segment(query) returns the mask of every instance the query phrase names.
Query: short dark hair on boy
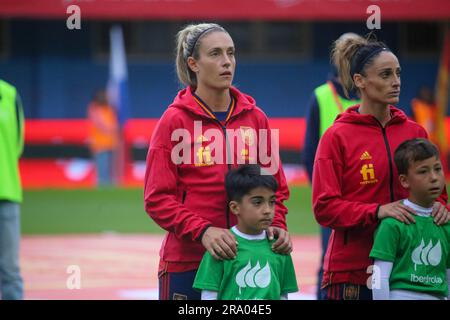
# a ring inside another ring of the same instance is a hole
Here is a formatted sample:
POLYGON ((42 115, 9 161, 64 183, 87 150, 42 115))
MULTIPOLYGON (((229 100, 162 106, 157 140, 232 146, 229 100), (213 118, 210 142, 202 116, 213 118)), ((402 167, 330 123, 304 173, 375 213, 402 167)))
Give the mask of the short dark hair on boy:
POLYGON ((267 188, 275 192, 277 191, 278 187, 276 179, 271 175, 261 173, 261 167, 256 164, 246 164, 241 166, 228 172, 225 178, 225 185, 228 198, 228 201, 241 201, 243 197, 251 192, 251 190, 261 187, 267 188))
POLYGON ((394 161, 397 168, 399 174, 407 174, 409 166, 414 162, 419 161, 425 160, 432 157, 435 157, 439 159, 439 152, 436 146, 427 139, 420 138, 416 138, 405 141, 399 145, 394 154, 394 161))

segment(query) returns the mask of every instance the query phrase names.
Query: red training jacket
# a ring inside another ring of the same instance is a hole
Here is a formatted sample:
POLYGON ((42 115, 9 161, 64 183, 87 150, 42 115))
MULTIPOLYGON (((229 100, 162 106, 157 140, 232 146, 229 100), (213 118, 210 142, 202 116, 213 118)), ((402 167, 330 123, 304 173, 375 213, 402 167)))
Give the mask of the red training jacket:
MULTIPOLYGON (((357 112, 359 104, 338 116, 333 125, 326 131, 319 144, 315 159, 313 175, 313 207, 316 220, 323 226, 333 228, 324 262, 324 274, 322 286, 337 283, 349 283, 365 285, 369 275, 366 270, 372 263, 369 254, 373 244, 373 236, 378 224, 377 212, 380 205, 406 198, 409 194, 399 183, 397 170, 393 158, 394 153, 399 144, 406 140, 419 137, 427 138, 426 131, 418 124, 408 119, 402 111, 391 106, 391 119, 383 129, 377 118, 370 115, 362 115, 357 112)), ((447 204, 447 194, 445 190, 439 199, 443 204, 447 204)))
MULTIPOLYGON (((227 202, 224 182, 225 174, 240 163, 248 163, 255 159, 255 154, 248 150, 260 149, 258 143, 263 139, 259 133, 259 129, 269 129, 268 119, 261 109, 256 106, 253 98, 240 92, 235 88, 229 89, 234 99, 225 122, 218 121, 208 108, 193 96, 190 87, 180 91, 158 122, 152 137, 147 157, 144 194, 145 210, 153 220, 167 232, 160 251, 161 262, 169 263, 169 269, 160 262, 160 272, 163 267, 168 271, 185 271, 197 268, 205 251, 201 243, 201 237, 208 226, 228 228, 236 224, 236 219, 227 209, 227 202), (181 163, 172 160, 182 154, 185 160, 181 163), (234 129, 235 137, 229 132, 234 129), (252 133, 251 128, 257 131, 252 133)), ((282 202, 288 199, 289 193, 281 163, 279 161, 279 170, 274 174, 279 186, 274 220, 273 225, 286 229, 286 219, 287 209, 282 202)), ((271 152, 270 138, 267 155, 271 152)), ((258 163, 265 167, 258 156, 258 163)))

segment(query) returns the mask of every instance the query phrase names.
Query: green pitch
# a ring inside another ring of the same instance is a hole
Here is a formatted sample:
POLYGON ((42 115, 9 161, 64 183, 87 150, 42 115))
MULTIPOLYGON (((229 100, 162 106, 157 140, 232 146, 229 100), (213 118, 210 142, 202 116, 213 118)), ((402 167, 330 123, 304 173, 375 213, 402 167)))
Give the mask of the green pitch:
MULTIPOLYGON (((66 234, 112 232, 123 233, 163 233, 164 231, 151 220, 145 212, 143 206, 143 189, 84 189, 82 190, 28 190, 24 192, 24 201, 22 205, 22 234, 66 234)), ((288 220, 288 226, 291 233, 296 234, 316 234, 319 229, 311 213, 311 191, 309 187, 291 187, 291 197, 287 204, 289 209, 288 220)))

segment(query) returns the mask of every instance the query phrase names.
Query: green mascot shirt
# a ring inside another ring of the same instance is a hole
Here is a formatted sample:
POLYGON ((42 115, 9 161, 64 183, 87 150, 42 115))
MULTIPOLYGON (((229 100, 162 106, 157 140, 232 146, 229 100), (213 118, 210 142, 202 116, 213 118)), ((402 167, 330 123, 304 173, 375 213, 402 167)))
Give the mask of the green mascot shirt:
POLYGON ((416 223, 408 225, 401 222, 393 218, 387 218, 383 219, 375 234, 374 244, 369 257, 376 259, 386 261, 393 262, 393 266, 389 282, 391 290, 400 289, 432 294, 446 297, 448 293, 448 285, 446 275, 446 271, 450 266, 450 223, 440 226, 436 225, 431 216, 415 216, 416 223))
POLYGON ((238 243, 238 252, 236 258, 232 260, 225 260, 221 261, 215 260, 207 251, 205 254, 198 270, 193 287, 199 290, 218 291, 218 300, 279 300, 282 295, 289 293, 298 291, 294 267, 291 256, 289 255, 282 255, 274 253, 271 248, 271 243, 267 238, 260 240, 252 240, 246 239, 236 234, 233 229, 231 229, 238 243))

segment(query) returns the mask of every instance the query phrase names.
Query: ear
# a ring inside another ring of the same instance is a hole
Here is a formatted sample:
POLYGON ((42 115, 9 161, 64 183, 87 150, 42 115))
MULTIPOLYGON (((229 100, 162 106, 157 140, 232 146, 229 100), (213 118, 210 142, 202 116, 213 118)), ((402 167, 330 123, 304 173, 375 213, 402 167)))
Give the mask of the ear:
POLYGON ((410 186, 407 176, 408 175, 402 174, 400 174, 399 177, 399 179, 401 186, 407 190, 409 190, 410 186))
POLYGON ((199 70, 196 60, 191 56, 189 58, 188 56, 187 63, 188 66, 192 72, 197 73, 199 70))
POLYGON ((353 75, 353 80, 356 87, 356 88, 360 89, 364 89, 365 87, 365 77, 360 74, 357 73, 353 75))
POLYGON ((238 216, 239 214, 240 209, 239 204, 238 202, 234 201, 230 201, 229 204, 230 211, 235 215, 238 216))

